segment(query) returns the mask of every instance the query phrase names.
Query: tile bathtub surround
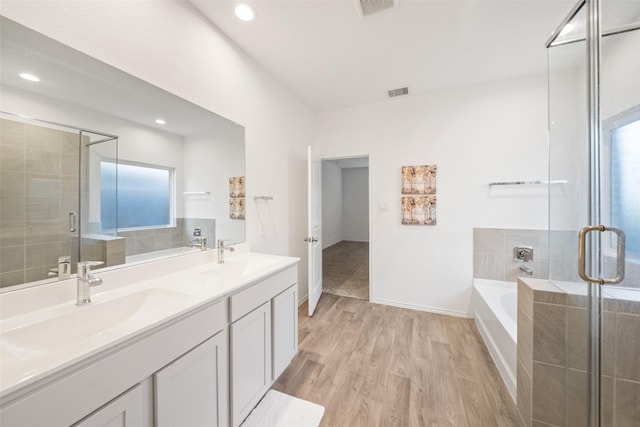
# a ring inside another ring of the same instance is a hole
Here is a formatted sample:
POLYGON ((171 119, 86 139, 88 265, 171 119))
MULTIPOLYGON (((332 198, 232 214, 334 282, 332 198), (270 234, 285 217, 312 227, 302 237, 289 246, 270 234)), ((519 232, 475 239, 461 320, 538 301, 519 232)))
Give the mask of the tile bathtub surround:
POLYGON ((107 267, 124 264, 126 262, 125 251, 125 243, 126 239, 121 237, 111 237, 105 236, 105 238, 99 238, 95 237, 82 239, 82 260, 92 260, 101 261, 104 263, 102 267, 107 267))
POLYGON ((0 251, 2 255, 0 262, 0 287, 48 278, 49 269, 57 267, 57 256, 71 255, 69 244, 73 234, 68 231, 66 212, 73 210, 77 211, 78 189, 77 185, 79 154, 77 133, 43 127, 7 119, 0 119, 0 251), (77 167, 69 168, 70 163, 77 167))
MULTIPOLYGON (((577 272, 577 232, 573 231, 490 228, 474 228, 474 277, 479 278, 516 282, 517 277, 524 277, 524 273, 520 272, 519 266, 523 265, 533 270, 534 275, 525 277, 538 278, 548 278, 559 280, 575 282, 580 281, 577 272), (534 259, 531 263, 518 262, 513 259, 513 248, 517 246, 529 246, 534 248, 534 259)), ((640 278, 640 263, 637 269, 633 266, 628 267, 640 278)))
POLYGON ((215 225, 215 219, 189 218, 176 218, 176 227, 170 227, 157 228, 129 231, 124 231, 118 232, 118 236, 126 238, 126 254, 127 256, 181 247, 188 247, 195 238, 193 235, 194 228, 201 228, 201 236, 207 238, 207 247, 211 248, 215 247, 216 242, 215 225))
POLYGON ((154 228, 131 231, 119 231, 117 236, 125 238, 126 254, 128 256, 185 246, 184 241, 184 218, 177 218, 175 227, 154 228))
POLYGON ((520 265, 533 269, 534 274, 530 277, 539 278, 548 278, 548 230, 511 229, 495 228, 474 228, 474 277, 488 279, 515 282, 518 276, 522 274, 519 269, 520 265), (517 246, 529 246, 534 248, 534 258, 532 262, 518 262, 513 259, 513 248, 517 246))
POLYGON ((183 246, 190 246, 190 242, 194 240, 193 231, 196 228, 200 228, 201 232, 201 236, 207 238, 207 247, 212 248, 217 247, 216 236, 216 226, 215 219, 193 218, 184 218, 183 241, 183 246))
MULTIPOLYGON (((564 291, 545 280, 522 278, 518 280, 518 382, 517 403, 524 426, 582 426, 586 424, 587 398, 587 354, 588 336, 587 311, 583 296, 570 293, 570 287, 563 287, 564 291)), ((608 289, 603 303, 602 324, 602 362, 603 410, 605 425, 613 427, 631 425, 627 423, 640 417, 638 403, 640 399, 640 363, 637 358, 640 348, 640 291, 634 290, 617 291, 608 289)), ((576 284, 576 291, 580 292, 580 286, 576 284)))

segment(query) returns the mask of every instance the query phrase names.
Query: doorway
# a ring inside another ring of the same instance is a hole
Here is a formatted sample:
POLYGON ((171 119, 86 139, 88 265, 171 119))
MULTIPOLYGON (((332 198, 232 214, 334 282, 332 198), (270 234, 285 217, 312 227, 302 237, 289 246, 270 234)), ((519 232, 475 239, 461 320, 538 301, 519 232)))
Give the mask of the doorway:
POLYGON ((322 270, 323 292, 336 295, 366 300, 370 300, 369 256, 369 157, 352 157, 354 158, 326 159, 322 161, 322 270))

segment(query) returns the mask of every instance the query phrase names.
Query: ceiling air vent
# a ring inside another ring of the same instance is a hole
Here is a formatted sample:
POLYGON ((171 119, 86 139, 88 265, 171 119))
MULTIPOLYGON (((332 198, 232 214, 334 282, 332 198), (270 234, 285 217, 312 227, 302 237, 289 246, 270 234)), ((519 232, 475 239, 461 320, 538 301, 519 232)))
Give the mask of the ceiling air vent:
POLYGON ((400 96, 409 94, 408 87, 402 87, 404 88, 399 88, 391 90, 388 90, 388 94, 389 98, 400 96))
POLYGON ((396 4, 398 0, 356 0, 359 2, 362 12, 363 16, 367 16, 393 8, 396 4))

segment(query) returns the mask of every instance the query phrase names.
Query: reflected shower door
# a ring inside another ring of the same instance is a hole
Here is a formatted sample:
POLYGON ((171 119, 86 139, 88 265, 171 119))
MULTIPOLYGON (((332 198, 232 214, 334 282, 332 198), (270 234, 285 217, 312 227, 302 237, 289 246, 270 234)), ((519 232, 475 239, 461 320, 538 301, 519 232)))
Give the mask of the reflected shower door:
MULTIPOLYGON (((67 127, 3 112, 0 116, 0 171, 2 184, 0 194, 0 287, 4 287, 43 280, 56 280, 61 257, 76 261, 78 257, 77 232, 70 222, 77 217, 79 206, 78 175, 79 156, 78 131, 67 127)), ((71 262, 63 266, 68 268, 71 262)))
POLYGON ((125 262, 125 240, 117 237, 117 228, 113 226, 103 226, 103 217, 117 218, 117 166, 115 173, 106 175, 102 173, 101 167, 102 161, 109 161, 116 165, 118 161, 118 140, 116 136, 82 130, 81 135, 81 169, 80 184, 81 192, 80 261, 101 261, 103 267, 122 264, 125 262), (111 209, 111 215, 104 215, 103 209, 111 209))

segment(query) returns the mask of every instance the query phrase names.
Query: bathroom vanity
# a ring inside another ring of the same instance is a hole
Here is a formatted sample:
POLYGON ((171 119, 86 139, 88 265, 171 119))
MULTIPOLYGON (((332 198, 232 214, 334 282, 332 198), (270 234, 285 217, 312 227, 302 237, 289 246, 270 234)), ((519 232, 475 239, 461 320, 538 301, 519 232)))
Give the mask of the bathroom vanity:
POLYGON ((239 426, 297 353, 297 258, 256 254, 242 248, 217 265, 215 251, 208 251, 102 272, 103 285, 92 289, 92 302, 83 306, 75 306, 76 279, 0 294, 0 367, 0 424, 4 427, 31 426, 239 426))

